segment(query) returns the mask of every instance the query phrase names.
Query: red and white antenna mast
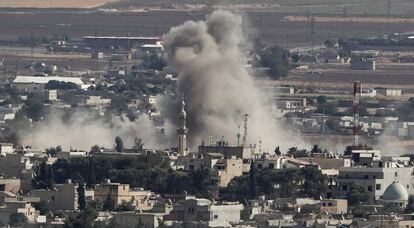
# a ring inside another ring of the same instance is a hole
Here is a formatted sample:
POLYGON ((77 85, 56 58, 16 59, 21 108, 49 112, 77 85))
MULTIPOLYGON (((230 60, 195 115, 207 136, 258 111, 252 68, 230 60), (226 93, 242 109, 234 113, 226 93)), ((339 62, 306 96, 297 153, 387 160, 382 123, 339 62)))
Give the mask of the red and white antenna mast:
POLYGON ((358 147, 359 143, 360 123, 360 118, 359 120, 360 114, 360 99, 362 91, 361 82, 359 81, 355 81, 353 84, 353 134, 354 138, 353 145, 358 147))

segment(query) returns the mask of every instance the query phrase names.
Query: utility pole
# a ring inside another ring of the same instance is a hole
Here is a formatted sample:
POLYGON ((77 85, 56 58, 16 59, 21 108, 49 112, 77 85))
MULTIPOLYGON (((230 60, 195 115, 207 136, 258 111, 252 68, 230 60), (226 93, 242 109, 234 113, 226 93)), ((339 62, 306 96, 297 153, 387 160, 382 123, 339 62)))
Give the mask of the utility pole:
POLYGON ((311 14, 310 21, 310 28, 311 26, 310 30, 311 28, 310 34, 311 32, 310 36, 311 34, 311 49, 313 54, 314 50, 314 40, 315 24, 315 18, 313 14, 311 14))
POLYGON ((391 15, 391 0, 388 0, 387 7, 387 18, 389 19, 391 15))

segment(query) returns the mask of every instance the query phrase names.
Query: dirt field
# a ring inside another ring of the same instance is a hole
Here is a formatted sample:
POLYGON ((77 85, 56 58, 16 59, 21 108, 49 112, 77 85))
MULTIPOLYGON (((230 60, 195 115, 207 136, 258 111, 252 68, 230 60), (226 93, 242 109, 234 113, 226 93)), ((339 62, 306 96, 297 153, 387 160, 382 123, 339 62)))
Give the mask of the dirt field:
MULTIPOLYGON (((161 11, 139 12, 107 13, 92 11, 83 12, 73 11, 46 11, 40 12, 35 11, 19 12, 0 12, 0 40, 16 40, 20 36, 44 36, 51 37, 55 34, 67 33, 72 39, 78 39, 86 35, 116 35, 159 36, 166 33, 171 27, 182 23, 187 20, 199 20, 205 18, 206 11, 187 12, 179 11, 161 11)), ((266 43, 277 44, 288 47, 311 45, 310 32, 310 23, 306 21, 288 21, 283 18, 287 16, 304 16, 306 15, 271 12, 249 12, 243 14, 251 37, 259 37, 266 43)), ((315 33, 314 38, 315 42, 322 42, 329 38, 339 38, 362 37, 387 34, 397 32, 407 32, 413 30, 413 24, 407 23, 394 23, 391 27, 389 23, 367 22, 353 23, 343 22, 315 22, 315 33)))
POLYGON ((83 8, 85 9, 90 8, 94 8, 108 3, 112 3, 118 0, 0 0, 0 8, 83 8))
MULTIPOLYGON (((317 16, 313 18, 315 22, 345 22, 366 23, 414 23, 414 18, 396 18, 376 17, 354 17, 356 16, 348 17, 337 17, 329 16, 331 17, 325 16, 317 16)), ((288 21, 308 22, 311 19, 307 16, 286 16, 284 19, 288 21)))

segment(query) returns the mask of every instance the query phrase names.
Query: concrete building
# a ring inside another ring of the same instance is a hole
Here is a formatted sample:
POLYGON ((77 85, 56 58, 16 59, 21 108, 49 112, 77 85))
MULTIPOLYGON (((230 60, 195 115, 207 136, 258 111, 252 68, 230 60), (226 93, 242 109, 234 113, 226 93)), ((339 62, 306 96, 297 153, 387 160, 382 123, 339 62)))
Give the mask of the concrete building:
POLYGON ((389 97, 398 97, 402 96, 402 89, 396 88, 376 88, 378 94, 389 97))
POLYGON ((111 99, 107 99, 103 98, 100 96, 88 96, 90 97, 85 100, 85 105, 88 106, 100 107, 109 106, 111 103, 111 99))
POLYGON ((58 100, 58 91, 56 90, 47 90, 46 93, 46 99, 50 101, 54 101, 58 100))
POLYGON ((20 191, 21 187, 21 180, 17 178, 0 178, 0 191, 4 191, 9 192, 16 194, 20 191))
POLYGON ((391 158, 382 158, 381 160, 375 161, 366 166, 362 166, 344 167, 339 169, 339 175, 336 181, 336 195, 344 197, 349 191, 352 184, 358 184, 364 186, 369 193, 377 200, 381 198, 389 185, 395 181, 399 181, 400 184, 404 186, 409 194, 414 194, 414 171, 412 166, 408 166, 401 161, 391 158))
POLYGON ((326 212, 330 214, 347 214, 348 212, 348 201, 345 199, 322 199, 320 202, 320 209, 321 213, 326 212))
POLYGON ((240 222, 241 211, 243 210, 243 205, 238 203, 213 203, 212 201, 205 199, 192 197, 188 196, 183 202, 174 205, 172 213, 173 220, 177 221, 185 225, 193 224, 195 228, 196 227, 230 227, 232 223, 236 223, 240 222))
POLYGON ((73 184, 69 180, 68 183, 62 184, 55 184, 52 190, 48 190, 42 189, 38 189, 31 191, 31 196, 35 197, 39 197, 41 201, 45 201, 49 207, 55 210, 77 210, 78 208, 77 184, 73 184))
POLYGON ((84 83, 80 78, 76 77, 67 77, 51 76, 47 77, 43 76, 18 76, 13 80, 13 84, 18 90, 22 91, 31 92, 43 92, 44 88, 45 85, 50 81, 68 82, 73 83, 80 87, 81 89, 84 85, 84 83))
POLYGON ((10 107, 0 106, 0 121, 4 122, 8 120, 12 120, 15 119, 16 113, 15 115, 16 111, 12 110, 14 109, 10 107))
POLYGON ((198 170, 209 170, 211 177, 210 181, 212 186, 226 187, 229 182, 235 177, 243 175, 243 160, 234 156, 227 158, 222 154, 217 153, 198 154, 192 153, 181 159, 184 164, 184 169, 189 171, 198 170))
POLYGON ((0 224, 1 224, 5 225, 10 223, 10 215, 13 214, 17 213, 21 213, 26 217, 28 222, 32 223, 39 222, 46 222, 46 216, 41 216, 37 210, 36 211, 34 207, 32 207, 30 203, 23 201, 18 201, 14 202, 6 203, 4 205, 0 205, 0 224))
POLYGON ((24 179, 26 178, 31 179, 33 171, 32 168, 33 165, 30 160, 30 157, 26 156, 22 154, 12 154, 6 153, 6 156, 2 157, 0 157, 0 174, 1 174, 7 178, 10 177, 15 177, 19 178, 24 179))
POLYGON ((160 41, 160 37, 145 37, 123 36, 84 36, 83 39, 87 46, 92 47, 106 48, 121 47, 127 49, 134 47, 141 47, 142 45, 149 44, 156 44, 160 41))
POLYGON ((350 63, 351 61, 351 69, 354 70, 376 70, 376 61, 372 59, 367 58, 353 57, 352 56, 350 63))
POLYGON ((279 98, 277 101, 277 106, 281 109, 285 110, 294 109, 298 109, 307 107, 307 99, 305 98, 279 98))
POLYGON ((153 194, 150 190, 136 189, 131 189, 129 184, 112 183, 108 182, 106 183, 102 183, 95 186, 94 199, 103 202, 109 194, 115 202, 116 205, 120 205, 124 203, 132 202, 132 205, 135 206, 137 210, 148 210, 152 209, 153 205, 151 198, 153 194))
POLYGON ((6 156, 8 154, 12 154, 14 151, 13 144, 11 143, 0 143, 0 155, 2 156, 6 156))
POLYGON ((113 221, 116 226, 123 227, 132 227, 151 228, 155 228, 159 227, 164 218, 165 214, 167 213, 149 213, 127 212, 122 212, 120 213, 116 213, 113 217, 113 221))

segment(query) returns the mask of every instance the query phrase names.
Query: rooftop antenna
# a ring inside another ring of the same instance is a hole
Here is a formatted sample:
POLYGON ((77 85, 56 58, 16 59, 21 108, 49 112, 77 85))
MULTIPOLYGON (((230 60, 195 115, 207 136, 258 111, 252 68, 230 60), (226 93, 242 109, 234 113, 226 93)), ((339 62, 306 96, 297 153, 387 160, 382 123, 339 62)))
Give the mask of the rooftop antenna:
POLYGON ((246 113, 244 116, 244 132, 242 146, 246 146, 247 140, 247 134, 248 128, 247 129, 248 120, 248 116, 250 116, 246 113))
POLYGON ((262 153, 262 141, 260 137, 259 138, 259 153, 262 153))
POLYGON ((239 148, 240 144, 240 136, 241 138, 240 129, 240 124, 238 127, 237 140, 237 145, 239 148))

